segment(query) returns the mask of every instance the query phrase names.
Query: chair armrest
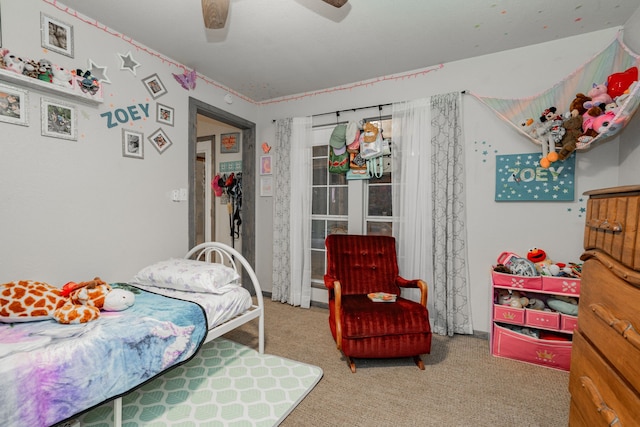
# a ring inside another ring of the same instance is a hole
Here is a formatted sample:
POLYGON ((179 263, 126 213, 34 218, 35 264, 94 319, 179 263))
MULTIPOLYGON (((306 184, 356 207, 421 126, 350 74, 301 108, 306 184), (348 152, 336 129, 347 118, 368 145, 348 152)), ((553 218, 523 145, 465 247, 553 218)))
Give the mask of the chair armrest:
POLYGON ((428 287, 425 281, 418 279, 412 280, 408 280, 398 276, 396 280, 396 284, 401 287, 408 288, 419 288, 421 292, 420 304, 426 307, 428 298, 428 287))
POLYGON ((342 334, 341 311, 341 285, 339 280, 329 275, 325 275, 324 278, 325 285, 329 290, 329 300, 334 299, 334 316, 336 331, 336 344, 338 349, 341 349, 342 334))
POLYGON ((324 276, 324 281, 325 287, 326 287, 331 290, 332 289, 334 288, 334 282, 338 281, 338 279, 330 275, 326 274, 324 276))

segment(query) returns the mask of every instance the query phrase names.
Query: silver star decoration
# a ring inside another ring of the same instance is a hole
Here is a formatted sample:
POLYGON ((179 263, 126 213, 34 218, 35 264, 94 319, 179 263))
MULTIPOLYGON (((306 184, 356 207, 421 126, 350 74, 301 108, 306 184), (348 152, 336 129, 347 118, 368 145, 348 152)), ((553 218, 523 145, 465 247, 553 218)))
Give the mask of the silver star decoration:
POLYGON ((134 74, 135 76, 136 74, 136 68, 140 66, 140 63, 139 63, 132 58, 130 50, 126 55, 124 54, 118 54, 122 62, 120 70, 128 70, 134 74))
POLYGON ((106 74, 107 70, 107 67, 101 67, 97 65, 90 59, 88 60, 89 64, 89 68, 92 75, 101 83, 107 83, 111 84, 110 80, 106 74))

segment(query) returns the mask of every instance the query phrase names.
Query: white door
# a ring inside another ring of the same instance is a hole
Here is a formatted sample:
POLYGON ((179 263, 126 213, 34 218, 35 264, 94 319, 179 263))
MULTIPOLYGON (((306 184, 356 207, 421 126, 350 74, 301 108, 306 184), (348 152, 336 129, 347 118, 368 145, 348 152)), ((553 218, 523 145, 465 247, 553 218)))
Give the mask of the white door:
POLYGON ((213 165, 214 163, 212 145, 213 147, 213 140, 202 140, 197 142, 196 173, 196 244, 215 240, 214 213, 211 182, 213 177, 213 165))

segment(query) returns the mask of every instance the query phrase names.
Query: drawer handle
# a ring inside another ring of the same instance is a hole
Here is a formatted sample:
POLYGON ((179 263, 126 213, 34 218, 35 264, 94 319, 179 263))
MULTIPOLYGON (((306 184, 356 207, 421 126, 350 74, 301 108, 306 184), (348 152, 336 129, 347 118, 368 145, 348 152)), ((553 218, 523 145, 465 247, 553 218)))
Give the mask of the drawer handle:
POLYGON ((621 320, 617 318, 606 308, 602 304, 594 303, 589 306, 596 315, 598 317, 616 331, 638 350, 640 350, 640 336, 630 321, 626 320, 621 320))
POLYGON ((621 222, 615 221, 614 223, 610 223, 607 219, 603 220, 594 219, 590 219, 586 221, 586 226, 600 230, 616 232, 621 232, 623 229, 621 222))
POLYGON ((586 376, 581 376, 580 380, 582 387, 586 389, 591 399, 595 406, 597 411, 609 426, 621 425, 620 421, 615 411, 608 406, 601 396, 597 388, 591 379, 586 376))

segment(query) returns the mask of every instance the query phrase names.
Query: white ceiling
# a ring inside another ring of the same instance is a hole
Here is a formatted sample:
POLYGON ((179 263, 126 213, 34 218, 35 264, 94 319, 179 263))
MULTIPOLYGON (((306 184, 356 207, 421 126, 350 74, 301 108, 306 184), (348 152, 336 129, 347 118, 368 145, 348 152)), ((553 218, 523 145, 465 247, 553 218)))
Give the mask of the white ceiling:
POLYGON ((60 0, 67 6, 135 40, 246 97, 257 102, 289 95, 310 92, 454 61, 623 25, 640 6, 638 0, 351 0, 339 10, 319 0, 232 0, 226 27, 220 30, 205 30, 199 0, 60 0))

